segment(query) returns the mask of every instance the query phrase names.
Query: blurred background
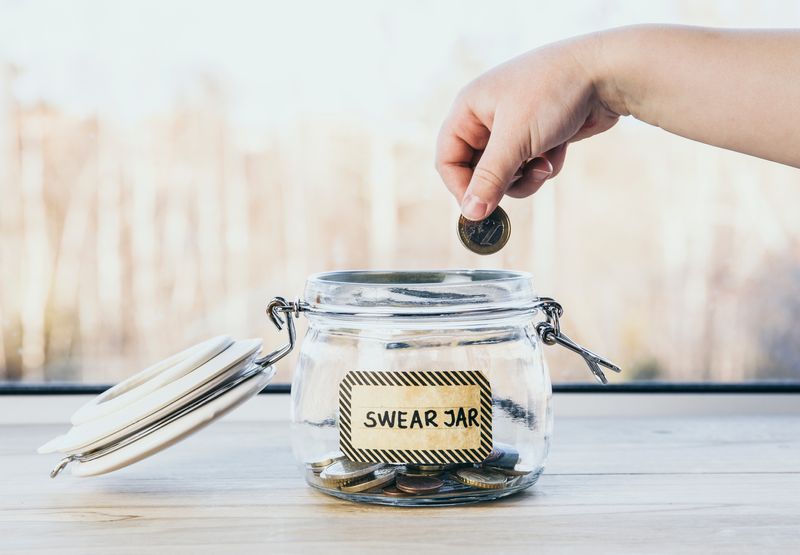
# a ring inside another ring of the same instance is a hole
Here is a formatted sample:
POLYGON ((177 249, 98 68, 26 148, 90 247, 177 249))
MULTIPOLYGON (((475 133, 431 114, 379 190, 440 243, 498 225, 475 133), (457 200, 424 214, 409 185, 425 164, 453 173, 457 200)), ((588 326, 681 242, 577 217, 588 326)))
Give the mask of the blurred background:
MULTIPOLYGON (((437 128, 460 87, 484 70, 523 51, 573 35, 630 23, 665 22, 730 27, 786 27, 800 22, 800 3, 792 1, 439 1, 435 2, 91 1, 2 0, 0 12, 0 381, 112 382, 194 342, 219 333, 264 337, 269 348, 284 340, 264 317, 265 304, 273 295, 298 296, 309 273, 343 268, 509 268, 533 272, 538 292, 558 298, 566 308, 564 327, 576 339, 627 369, 617 380, 707 381, 800 380, 800 174, 798 170, 693 143, 634 121, 624 121, 602 136, 570 146, 564 171, 532 199, 503 201, 514 225, 510 244, 496 256, 481 258, 460 247, 455 229, 459 210, 432 168, 437 128)), ((554 381, 592 381, 580 358, 553 348, 548 353, 554 381)), ((282 363, 278 381, 290 380, 292 360, 282 363)))

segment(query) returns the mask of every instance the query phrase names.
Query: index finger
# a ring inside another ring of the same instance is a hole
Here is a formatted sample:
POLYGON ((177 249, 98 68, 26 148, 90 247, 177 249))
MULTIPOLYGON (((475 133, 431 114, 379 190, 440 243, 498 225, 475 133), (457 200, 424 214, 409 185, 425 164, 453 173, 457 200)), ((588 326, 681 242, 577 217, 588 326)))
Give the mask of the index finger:
POLYGON ((460 204, 472 176, 475 159, 485 147, 488 141, 489 130, 472 116, 465 114, 455 114, 443 123, 438 137, 436 151, 436 168, 446 186, 460 204))

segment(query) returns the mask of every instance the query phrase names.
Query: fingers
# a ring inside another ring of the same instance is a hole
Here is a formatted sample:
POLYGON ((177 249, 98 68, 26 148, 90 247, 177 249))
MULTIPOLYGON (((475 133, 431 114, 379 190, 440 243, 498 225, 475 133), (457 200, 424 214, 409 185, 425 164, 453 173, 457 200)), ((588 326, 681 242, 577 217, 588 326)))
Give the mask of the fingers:
POLYGON ((552 166, 552 175, 547 179, 555 177, 558 175, 563 167, 565 161, 567 146, 566 142, 558 146, 551 149, 544 154, 552 166))
POLYGON ((456 198, 460 204, 472 175, 472 160, 474 153, 473 149, 462 139, 451 133, 442 133, 438 141, 437 150, 436 168, 447 188, 456 198))
POLYGON ((522 175, 506 192, 507 195, 514 198, 524 198, 535 193, 553 173, 553 166, 549 160, 543 156, 538 156, 526 164, 522 169, 522 175))
POLYGON ((506 195, 515 198, 525 198, 537 192, 545 182, 545 181, 554 177, 559 173, 563 166, 566 154, 566 142, 558 146, 535 158, 524 165, 520 172, 520 178, 512 184, 510 188, 506 191, 506 195))
POLYGON ((489 137, 489 130, 464 106, 456 104, 452 113, 444 123, 439 134, 436 150, 436 168, 449 191, 455 196, 456 200, 460 203, 472 177, 473 169, 482 151, 486 147, 489 137))
POLYGON ((470 220, 481 220, 490 214, 497 206, 511 183, 515 173, 529 156, 530 140, 519 140, 510 130, 495 120, 495 124, 486 147, 472 173, 471 179, 462 199, 461 210, 463 215, 470 220))

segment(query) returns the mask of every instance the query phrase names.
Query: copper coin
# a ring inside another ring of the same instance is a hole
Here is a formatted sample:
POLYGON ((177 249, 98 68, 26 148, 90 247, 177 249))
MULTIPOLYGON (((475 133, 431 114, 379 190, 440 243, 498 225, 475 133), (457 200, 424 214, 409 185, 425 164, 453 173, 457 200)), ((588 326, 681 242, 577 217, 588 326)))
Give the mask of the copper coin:
POLYGON ((396 487, 401 491, 413 494, 426 494, 433 493, 439 490, 444 484, 443 480, 429 476, 411 476, 404 474, 398 474, 396 481, 396 487))
POLYGON ((408 497, 413 496, 405 492, 401 491, 394 485, 383 488, 382 493, 385 495, 392 497, 408 497))
POLYGON ((502 249, 509 240, 511 231, 510 219, 504 210, 498 206, 487 218, 479 221, 469 220, 462 215, 458 222, 458 232, 459 238, 463 245, 471 251, 481 255, 486 255, 495 253, 502 249))

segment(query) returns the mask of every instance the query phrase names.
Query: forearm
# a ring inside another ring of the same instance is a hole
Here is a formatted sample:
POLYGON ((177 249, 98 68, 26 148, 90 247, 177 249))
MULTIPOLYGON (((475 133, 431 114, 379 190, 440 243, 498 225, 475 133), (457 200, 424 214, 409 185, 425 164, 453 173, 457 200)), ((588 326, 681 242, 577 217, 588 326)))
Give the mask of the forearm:
POLYGON ((595 49, 598 94, 609 109, 621 115, 630 115, 679 135, 709 144, 800 167, 800 31, 720 30, 671 26, 638 26, 608 31, 596 36, 595 49))

